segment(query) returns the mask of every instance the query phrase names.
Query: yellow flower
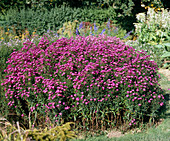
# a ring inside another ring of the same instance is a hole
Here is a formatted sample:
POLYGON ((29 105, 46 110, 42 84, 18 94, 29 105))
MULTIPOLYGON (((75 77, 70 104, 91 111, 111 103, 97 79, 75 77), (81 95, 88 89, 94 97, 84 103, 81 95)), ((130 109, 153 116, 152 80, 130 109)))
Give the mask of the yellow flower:
POLYGON ((31 33, 34 35, 37 33, 35 32, 31 33))
POLYGON ((136 40, 136 36, 134 36, 133 39, 134 42, 136 40))
POLYGON ((151 4, 151 7, 153 7, 153 4, 151 4))
POLYGON ((157 12, 158 10, 158 8, 155 8, 154 11, 157 12))
POLYGON ((18 39, 20 37, 16 36, 15 35, 15 39, 18 39))
POLYGON ((9 32, 5 32, 6 36, 8 33, 9 32))
POLYGON ((1 40, 4 40, 3 36, 2 38, 1 36, 1 40))
POLYGON ((25 37, 23 33, 22 35, 22 39, 26 38, 25 37))

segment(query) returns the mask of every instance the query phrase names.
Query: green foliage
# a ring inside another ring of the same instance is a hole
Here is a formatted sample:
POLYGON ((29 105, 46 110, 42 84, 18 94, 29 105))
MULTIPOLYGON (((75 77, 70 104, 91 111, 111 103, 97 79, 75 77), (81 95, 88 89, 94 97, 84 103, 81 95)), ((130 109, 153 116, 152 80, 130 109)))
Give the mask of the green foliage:
POLYGON ((96 8, 95 9, 85 8, 84 9, 61 6, 62 7, 56 7, 51 9, 50 11, 46 9, 39 9, 35 10, 31 9, 24 9, 24 8, 19 10, 15 9, 9 9, 5 15, 0 17, 0 27, 2 27, 7 30, 8 29, 13 30, 15 29, 17 33, 22 32, 26 27, 31 34, 36 28, 37 34, 41 35, 47 31, 47 30, 51 30, 56 31, 60 28, 62 27, 63 23, 70 21, 79 20, 79 21, 94 22, 100 23, 106 22, 110 17, 110 20, 114 20, 115 14, 114 10, 110 8, 105 10, 96 8))
POLYGON ((122 14, 126 16, 130 16, 132 13, 132 11, 134 4, 133 0, 104 0, 103 2, 115 9, 117 14, 122 14))
POLYGON ((164 60, 163 68, 170 68, 170 43, 164 43, 160 45, 156 45, 154 46, 156 49, 157 50, 160 52, 160 50, 164 50, 162 52, 162 54, 163 55, 159 54, 159 58, 157 59, 161 59, 164 60))
MULTIPOLYGON (((125 29, 129 31, 133 29, 132 23, 136 20, 134 16, 137 13, 145 11, 145 9, 141 7, 141 1, 131 0, 73 0, 75 1, 69 0, 22 0, 18 0, 14 1, 10 0, 8 1, 2 0, 0 3, 0 13, 4 13, 4 14, 11 8, 18 7, 16 8, 21 8, 25 7, 27 9, 32 8, 33 11, 40 10, 46 10, 50 11, 57 6, 61 7, 62 6, 69 6, 73 8, 77 7, 78 8, 87 8, 91 7, 93 9, 100 9, 100 8, 104 10, 109 8, 112 9, 112 14, 116 15, 117 18, 116 19, 123 27, 125 29)), ((159 2, 160 0, 152 0, 148 2, 148 0, 144 0, 142 1, 146 6, 150 6, 154 4, 155 7, 168 7, 169 3, 165 0, 161 0, 163 3, 159 2)), ((96 13, 92 16, 96 18, 96 15, 99 13, 96 13)), ((70 20, 70 19, 66 21, 61 21, 64 23, 70 20)), ((79 19, 76 20, 84 21, 85 20, 79 19)), ((90 14, 92 12, 89 12, 89 16, 90 14)), ((86 19, 87 17, 85 16, 84 18, 86 19)), ((99 23, 101 19, 99 19, 99 23)), ((82 14, 80 17, 83 16, 82 14)), ((54 26, 53 22, 52 25, 54 26)), ((73 21, 75 20, 74 18, 73 21)))
POLYGON ((135 30, 136 35, 139 37, 139 42, 144 43, 148 43, 152 45, 157 43, 160 44, 164 41, 170 40, 169 39, 169 29, 170 15, 168 10, 163 8, 161 12, 155 12, 153 8, 149 8, 146 15, 144 14, 146 13, 140 13, 136 15, 136 17, 138 21, 138 23, 134 23, 136 29, 135 30))
POLYGON ((25 4, 26 0, 1 0, 0 3, 0 13, 4 13, 9 9, 12 7, 12 8, 17 7, 21 7, 25 4))
POLYGON ((145 16, 145 13, 140 13, 136 15, 138 22, 139 23, 134 23, 135 27, 135 33, 138 37, 138 46, 142 46, 142 50, 143 48, 150 56, 151 54, 152 59, 156 61, 160 67, 162 63, 161 59, 162 60, 165 56, 168 60, 168 57, 166 51, 162 45, 164 43, 169 43, 170 39, 169 36, 170 34, 169 30, 170 26, 169 25, 170 19, 169 15, 170 15, 168 10, 162 8, 160 13, 160 11, 154 12, 156 11, 152 8, 148 8, 147 14, 145 16), (164 55, 163 56, 163 57, 160 56, 164 55), (165 55, 166 52, 166 57, 165 55))
POLYGON ((149 7, 162 8, 169 8, 170 4, 167 0, 141 0, 142 3, 149 7))
POLYGON ((22 48, 22 42, 18 41, 18 44, 14 44, 17 42, 13 41, 9 41, 6 45, 5 42, 3 45, 3 41, 0 41, 1 46, 0 47, 0 69, 1 67, 0 72, 0 79, 4 78, 3 75, 4 74, 3 71, 7 66, 6 60, 7 61, 9 56, 13 51, 13 49, 18 50, 22 48))

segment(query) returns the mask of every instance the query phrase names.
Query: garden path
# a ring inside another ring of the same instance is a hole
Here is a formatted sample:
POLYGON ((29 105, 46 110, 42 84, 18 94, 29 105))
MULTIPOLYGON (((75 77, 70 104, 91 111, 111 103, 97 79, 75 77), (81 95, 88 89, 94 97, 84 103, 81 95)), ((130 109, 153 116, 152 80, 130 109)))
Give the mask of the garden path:
POLYGON ((170 81, 170 70, 168 69, 161 69, 157 72, 164 74, 163 75, 168 78, 168 81, 170 81))

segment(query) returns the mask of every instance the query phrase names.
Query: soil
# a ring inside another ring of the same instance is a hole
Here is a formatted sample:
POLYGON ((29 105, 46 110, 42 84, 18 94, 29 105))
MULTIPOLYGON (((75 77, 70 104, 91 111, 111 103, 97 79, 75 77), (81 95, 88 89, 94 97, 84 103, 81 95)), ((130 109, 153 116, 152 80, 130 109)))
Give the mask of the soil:
POLYGON ((107 136, 108 138, 119 137, 123 136, 125 135, 118 131, 110 131, 107 136))
POLYGON ((168 69, 161 69, 157 71, 160 73, 162 73, 166 78, 167 76, 168 81, 170 81, 170 70, 168 69))

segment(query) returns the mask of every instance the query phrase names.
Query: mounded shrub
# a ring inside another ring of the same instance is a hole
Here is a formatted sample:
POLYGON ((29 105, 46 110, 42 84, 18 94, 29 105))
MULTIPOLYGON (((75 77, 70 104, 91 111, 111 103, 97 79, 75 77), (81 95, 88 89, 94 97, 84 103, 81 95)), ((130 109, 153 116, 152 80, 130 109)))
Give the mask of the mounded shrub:
POLYGON ((51 44, 44 36, 37 46, 33 43, 29 41, 25 42, 23 48, 19 51, 14 51, 11 55, 7 62, 9 65, 5 70, 6 78, 2 84, 5 89, 5 96, 8 101, 8 106, 15 111, 25 119, 27 119, 29 112, 38 114, 48 118, 53 122, 59 123, 61 119, 68 121, 74 120, 78 124, 91 128, 100 128, 122 124, 129 124, 129 126, 134 126, 146 121, 158 118, 160 109, 164 104, 164 93, 160 88, 158 82, 159 77, 157 74, 158 67, 154 61, 150 61, 148 56, 145 51, 136 51, 133 48, 126 45, 117 38, 104 35, 90 36, 85 37, 79 36, 69 39, 65 38, 59 39, 55 42, 51 44))

